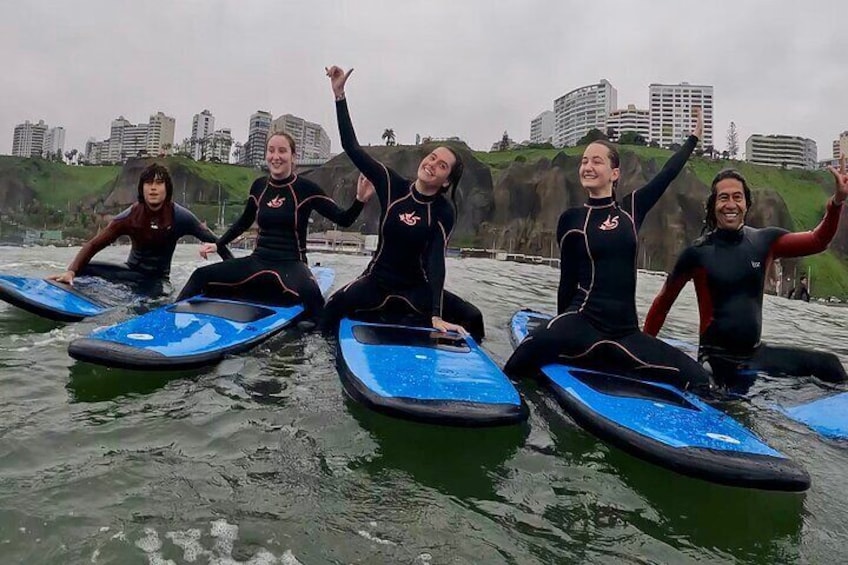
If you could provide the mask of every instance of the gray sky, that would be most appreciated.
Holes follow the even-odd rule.
[[[330,64],[356,68],[346,88],[351,112],[361,143],[379,143],[384,128],[393,127],[400,143],[413,143],[415,134],[462,137],[475,149],[486,149],[506,131],[517,141],[529,138],[529,121],[569,90],[607,78],[617,90],[619,106],[647,107],[648,84],[688,82],[715,86],[715,146],[724,149],[729,121],[736,121],[742,146],[750,133],[780,133],[814,138],[821,158],[830,157],[832,141],[848,127],[848,3],[837,0],[616,1],[390,0],[309,1],[223,0],[81,0],[77,1],[3,0],[0,4],[0,153],[10,154],[14,126],[28,119],[66,127],[66,149],[83,148],[86,138],[107,139],[110,121],[121,114],[135,124],[160,110],[176,118],[176,142],[189,135],[192,116],[207,107],[214,115],[216,128],[229,127],[238,141],[245,141],[249,115],[259,108],[277,115],[291,113],[323,125],[331,137],[334,152],[340,152],[331,91],[323,69]]]

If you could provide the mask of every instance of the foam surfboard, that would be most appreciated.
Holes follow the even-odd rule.
[[[503,372],[478,346],[472,338],[426,328],[369,323],[344,319],[340,322],[337,360],[344,389],[353,399],[377,411],[413,420],[461,426],[492,426],[516,423],[527,419],[528,410],[517,390]]]
[[[804,491],[810,486],[810,479],[805,470],[782,454],[766,444],[752,432],[730,417],[706,404],[696,396],[679,390],[669,385],[558,364],[542,367],[541,376],[565,411],[582,427],[597,437],[638,457],[682,474],[725,485],[787,491]],[[514,345],[519,344],[536,327],[550,320],[550,316],[525,310],[515,314],[511,321],[510,333]]]
[[[99,302],[69,285],[44,279],[0,274],[0,299],[29,312],[48,319],[65,322],[74,322],[106,312],[110,307]]]
[[[69,354],[75,359],[112,367],[146,370],[177,370],[201,367],[221,361],[225,356],[249,350],[289,326],[304,310],[302,305],[272,306],[237,300],[210,298],[198,296],[159,308],[121,323],[95,330],[88,337],[75,340],[69,345]],[[316,267],[312,269],[323,294],[327,293],[334,279],[334,270],[323,267]]]
[[[785,414],[792,419],[805,424],[823,436],[834,439],[848,439],[848,392],[828,396],[782,410]]]

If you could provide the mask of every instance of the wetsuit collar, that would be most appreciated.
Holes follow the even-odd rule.
[[[601,208],[611,206],[614,202],[613,196],[599,198],[589,197],[586,206],[593,208]]]
[[[437,192],[431,195],[426,195],[420,192],[415,185],[415,182],[413,181],[410,186],[410,190],[414,199],[417,201],[425,203],[433,202],[435,200],[443,193]]]
[[[268,179],[268,183],[272,186],[277,187],[281,187],[290,184],[295,180],[296,176],[293,172],[287,177],[283,179],[275,179],[269,175]]]
[[[740,228],[731,230],[717,228],[714,232],[714,238],[718,241],[729,243],[737,243],[742,240],[743,237],[744,223]]]

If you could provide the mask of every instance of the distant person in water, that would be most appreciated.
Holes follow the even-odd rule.
[[[354,201],[347,210],[343,210],[314,182],[295,174],[296,146],[292,137],[286,133],[275,131],[268,136],[266,143],[266,161],[270,174],[253,182],[242,214],[220,239],[219,246],[228,244],[256,223],[259,229],[255,250],[249,256],[199,268],[192,274],[176,300],[183,300],[202,293],[209,295],[245,298],[254,301],[280,305],[299,302],[304,304],[307,318],[313,321],[319,316],[324,305],[324,300],[315,278],[307,265],[306,245],[309,216],[314,211],[343,227],[350,226],[359,215],[365,203],[373,194],[373,189],[362,183],[358,184]],[[201,253],[214,250],[212,245],[202,246]]]
[[[446,271],[445,253],[456,219],[455,195],[463,170],[463,161],[456,151],[446,146],[436,147],[421,160],[415,178],[406,178],[370,156],[359,144],[350,117],[345,96],[345,84],[352,71],[334,66],[326,69],[336,102],[336,109],[342,147],[354,164],[373,185],[380,204],[380,218],[377,248],[373,258],[361,276],[338,291],[328,301],[322,325],[325,332],[334,332],[343,317],[401,323],[434,328],[442,332],[455,331],[464,334],[468,333],[463,326],[448,321],[453,317],[448,308],[468,303],[445,298],[444,285]],[[477,337],[482,338],[482,315],[480,315]]]
[[[802,300],[808,302],[810,301],[810,296],[808,288],[807,279],[807,275],[802,275],[797,286],[789,290],[787,294],[787,298],[798,300]]]
[[[644,186],[620,198],[615,193],[621,175],[619,154],[615,146],[605,141],[591,142],[584,151],[579,168],[579,180],[589,196],[585,205],[565,210],[558,220],[557,237],[561,251],[561,268],[556,317],[530,334],[517,348],[505,366],[505,372],[514,377],[531,374],[548,364],[559,363],[632,375],[646,380],[666,382],[681,389],[709,390],[710,377],[702,366],[675,348],[639,330],[635,300],[638,233],[647,215],[681,171],[702,135],[703,121],[699,108],[694,108],[695,128],[683,145],[665,164],[660,172]]]
[[[820,224],[811,231],[794,233],[779,227],[754,228],[744,225],[746,215],[752,204],[751,191],[745,179],[738,171],[730,169],[719,172],[712,182],[711,194],[706,204],[705,233],[682,253],[647,314],[644,331],[657,336],[676,297],[689,280],[694,280],[700,315],[699,359],[710,366],[717,384],[743,392],[749,388],[757,371],[776,375],[799,376],[813,375],[824,381],[843,382],[848,377],[837,357],[831,353],[814,351],[793,347],[765,345],[761,340],[764,283],[768,265],[773,259],[806,256],[824,251],[836,233],[843,204],[848,194],[848,177],[843,159],[840,171],[830,168],[835,180],[834,194],[827,202],[825,214]]]
[[[193,236],[210,245],[209,249],[217,251],[223,259],[232,258],[231,254],[225,246],[217,244],[217,237],[188,210],[172,201],[173,185],[169,172],[164,166],[154,163],[144,169],[139,178],[137,192],[137,202],[113,218],[107,226],[83,246],[65,272],[47,278],[51,280],[72,284],[76,276],[97,276],[111,281],[129,283],[147,294],[161,294],[167,285],[172,259],[178,240],[185,236]],[[130,253],[124,265],[103,262],[91,261],[92,257],[122,236],[128,236],[131,243]]]

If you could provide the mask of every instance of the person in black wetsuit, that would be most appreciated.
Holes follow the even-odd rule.
[[[177,242],[182,236],[193,236],[210,245],[224,259],[233,257],[225,245],[218,244],[216,236],[188,210],[172,201],[173,185],[169,172],[164,166],[154,163],[145,168],[141,173],[138,184],[138,202],[114,217],[106,227],[82,247],[64,273],[48,277],[48,279],[73,285],[75,276],[97,276],[113,282],[129,283],[137,290],[146,294],[155,295],[166,293],[171,263]],[[129,236],[131,243],[131,250],[125,265],[103,262],[91,261],[91,257],[122,236]]]
[[[802,275],[799,280],[798,285],[790,290],[787,295],[787,298],[797,300],[802,300],[806,302],[810,302],[810,296],[808,288],[807,279],[807,275]]]
[[[209,296],[246,298],[252,301],[278,305],[299,302],[305,304],[305,318],[316,320],[322,311],[324,300],[316,281],[307,265],[306,240],[309,216],[313,210],[342,227],[351,226],[374,191],[361,183],[357,188],[356,198],[348,210],[342,210],[317,184],[294,174],[295,141],[287,133],[271,132],[266,143],[266,161],[271,175],[253,181],[243,213],[219,240],[219,245],[227,245],[256,222],[259,228],[255,250],[248,256],[199,268],[192,275],[178,296],[178,301],[203,293]],[[211,250],[210,246],[201,248],[202,254]]]
[[[458,154],[446,146],[437,147],[424,158],[419,165],[416,179],[406,179],[368,155],[359,145],[349,116],[344,88],[352,69],[346,72],[335,66],[327,69],[335,97],[342,146],[356,167],[373,183],[381,208],[378,246],[373,258],[362,275],[334,294],[327,303],[322,326],[325,333],[334,332],[341,318],[346,316],[431,327],[443,332],[456,331],[466,335],[465,327],[449,322],[444,298],[445,252],[455,221],[455,208],[445,195],[449,190],[455,198],[456,187],[462,175],[463,164]]]
[[[687,282],[693,279],[698,301],[700,317],[699,361],[709,364],[717,383],[739,392],[745,392],[753,383],[757,370],[777,375],[802,376],[813,375],[825,381],[844,382],[848,376],[835,354],[790,347],[761,344],[762,308],[765,277],[770,263],[775,258],[804,256],[824,251],[836,233],[842,206],[848,192],[848,179],[843,164],[842,172],[830,169],[836,180],[834,196],[829,200],[822,222],[812,231],[793,233],[779,227],[753,228],[744,225],[745,216],[751,205],[751,192],[743,176],[733,169],[720,171],[713,181],[711,193],[706,205],[705,234],[683,252],[646,316],[644,332],[654,336],[659,332],[674,301]]]
[[[630,374],[646,380],[666,382],[680,388],[710,388],[709,374],[696,362],[672,346],[639,331],[635,302],[638,232],[647,214],[680,172],[701,136],[703,126],[700,112],[696,110],[697,125],[694,132],[649,183],[617,201],[614,191],[620,176],[618,152],[607,142],[592,142],[584,152],[579,171],[581,184],[589,193],[588,201],[583,207],[567,209],[558,220],[557,236],[561,251],[561,272],[557,303],[557,316],[533,332],[518,346],[504,368],[508,375],[517,377],[536,371],[546,364],[558,363]]]

